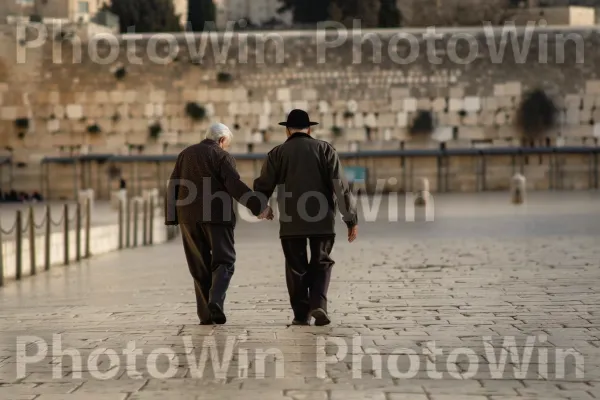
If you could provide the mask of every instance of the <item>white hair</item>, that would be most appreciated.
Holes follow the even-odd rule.
[[[225,137],[233,140],[233,135],[230,129],[225,125],[221,123],[215,123],[208,128],[206,135],[206,139],[210,139],[218,142],[221,138]]]

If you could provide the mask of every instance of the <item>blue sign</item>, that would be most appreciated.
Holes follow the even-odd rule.
[[[349,183],[365,183],[366,181],[367,169],[363,167],[355,167],[349,166],[351,167],[344,167],[344,172],[346,178]]]

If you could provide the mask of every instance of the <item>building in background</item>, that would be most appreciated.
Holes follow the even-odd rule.
[[[549,25],[587,26],[597,25],[596,10],[591,7],[563,6],[565,7],[542,7],[519,9],[510,20],[515,21],[515,25],[526,25],[530,22],[536,22],[544,21]]]
[[[188,20],[188,0],[173,0],[173,2],[175,10],[175,14],[179,15],[182,27],[186,26]],[[194,0],[189,0],[189,1],[193,1]]]
[[[34,15],[40,16],[46,19],[52,19],[67,20],[75,22],[89,22],[92,17],[100,10],[105,0],[65,0],[61,1],[51,0],[2,0],[0,3],[0,17],[2,23],[6,23],[8,17],[16,17],[20,16],[27,17]]]

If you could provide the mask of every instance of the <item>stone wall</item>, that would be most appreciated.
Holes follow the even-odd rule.
[[[580,145],[596,145],[600,129],[600,80],[598,76],[600,33],[591,29],[578,31],[553,28],[533,33],[530,48],[521,61],[509,38],[504,57],[496,57],[495,47],[502,45],[501,32],[490,33],[479,30],[438,30],[444,37],[435,41],[435,51],[429,51],[421,30],[382,30],[369,32],[372,39],[359,46],[361,35],[325,52],[315,32],[285,32],[263,44],[254,34],[233,36],[226,58],[218,59],[207,35],[175,38],[179,51],[170,58],[166,40],[159,41],[153,62],[147,50],[153,41],[148,36],[120,37],[120,46],[110,47],[106,40],[87,43],[49,40],[42,47],[24,48],[16,40],[13,32],[5,32],[0,41],[0,142],[12,151],[15,163],[20,163],[15,181],[19,189],[39,189],[39,162],[43,156],[82,152],[124,154],[136,149],[146,154],[171,153],[200,140],[205,129],[211,122],[220,121],[234,128],[237,138],[234,153],[245,152],[253,131],[264,131],[269,142],[255,145],[254,152],[265,152],[285,139],[285,132],[277,125],[292,108],[306,108],[320,124],[315,134],[326,140],[333,140],[332,127],[342,127],[342,136],[335,139],[337,148],[347,151],[350,142],[366,140],[366,126],[371,132],[379,148],[389,148],[390,143],[404,143],[405,148],[417,148],[441,142],[453,147],[470,146],[483,142],[493,146],[515,145],[521,143],[521,133],[514,128],[515,115],[523,95],[530,89],[542,88],[552,95],[560,110],[560,121],[557,128],[548,134],[549,143]],[[432,135],[411,136],[409,128],[419,111],[431,112],[436,126]],[[196,123],[186,114],[186,105],[191,102],[203,106],[209,116]],[[411,43],[400,35],[413,34],[420,52],[411,60]],[[478,51],[469,53],[470,46],[457,33],[473,35]],[[579,35],[582,45],[579,49],[575,41],[559,42],[568,34]],[[161,132],[156,139],[149,137],[149,125],[159,124]],[[29,118],[29,127],[25,130],[15,127],[15,119]],[[62,179],[51,179],[52,183],[72,179],[72,171],[67,167]],[[374,53],[372,41],[381,43],[381,58]],[[547,37],[547,63],[539,61]],[[516,35],[519,47],[527,40],[522,30]],[[205,57],[192,55],[205,44]],[[101,132],[89,133],[92,127],[98,127]],[[326,40],[335,40],[335,33]]]

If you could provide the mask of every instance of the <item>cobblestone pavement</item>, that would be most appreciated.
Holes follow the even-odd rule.
[[[51,272],[0,288],[0,399],[38,399],[143,400],[156,399],[419,400],[600,399],[600,204],[597,195],[532,197],[527,208],[512,208],[503,197],[437,197],[435,222],[389,223],[382,212],[377,222],[361,224],[359,240],[350,246],[340,234],[333,256],[337,262],[330,291],[330,311],[334,322],[328,327],[292,327],[276,223],[262,222],[257,224],[241,223],[237,231],[238,266],[226,305],[229,320],[226,326],[199,326],[196,319],[193,290],[179,241],[161,246],[109,254],[78,265],[54,268]]]

